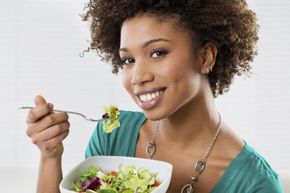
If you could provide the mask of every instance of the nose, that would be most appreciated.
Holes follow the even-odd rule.
[[[154,80],[154,75],[150,67],[150,64],[147,64],[144,62],[139,61],[139,62],[136,61],[134,65],[134,67],[131,79],[131,84],[134,85],[142,85],[148,82],[150,82]]]

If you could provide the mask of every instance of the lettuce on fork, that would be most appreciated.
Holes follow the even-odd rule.
[[[113,105],[111,105],[104,107],[104,109],[105,114],[103,116],[104,121],[103,128],[105,133],[110,133],[117,128],[120,127],[120,123],[118,119],[120,112],[117,106]]]

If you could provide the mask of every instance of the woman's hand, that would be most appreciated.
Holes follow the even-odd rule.
[[[53,113],[53,106],[51,103],[47,103],[42,96],[35,96],[35,108],[31,109],[28,114],[26,121],[28,125],[27,134],[31,139],[33,143],[37,145],[41,152],[42,158],[52,158],[61,157],[63,150],[63,144],[62,142],[69,132],[69,127],[70,125],[68,121],[68,117],[67,113]]]

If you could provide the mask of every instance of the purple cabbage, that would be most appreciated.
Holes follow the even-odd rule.
[[[86,191],[88,189],[95,190],[101,186],[101,183],[100,178],[96,177],[93,177],[95,178],[85,180],[82,184],[82,191]]]

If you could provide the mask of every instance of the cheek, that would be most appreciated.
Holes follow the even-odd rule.
[[[177,82],[183,80],[187,78],[191,78],[193,75],[194,70],[193,69],[193,65],[191,61],[170,60],[167,64],[163,66],[162,70],[160,70],[160,74],[164,77],[166,77],[173,81]]]
[[[123,69],[121,73],[122,83],[127,92],[130,92],[131,88],[131,80],[129,71],[125,69]]]

